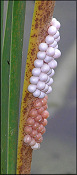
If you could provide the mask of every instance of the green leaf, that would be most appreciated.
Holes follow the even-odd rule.
[[[7,155],[8,153],[7,162],[7,174],[15,174],[16,170],[17,154],[17,148],[18,130],[18,124],[19,108],[19,104],[20,86],[21,68],[22,53],[23,41],[24,26],[25,14],[26,1],[13,1],[13,12],[12,25],[11,46],[10,63],[10,72],[9,89],[9,101],[8,114],[9,112],[8,119],[8,144]]]
[[[2,174],[6,174],[7,172],[7,136],[8,138],[7,133],[8,117],[8,103],[9,87],[9,70],[10,66],[9,66],[8,62],[10,59],[10,53],[11,37],[11,29],[12,13],[12,7],[13,3],[11,0],[11,2],[9,1],[8,5],[7,14],[5,30],[4,38],[3,49],[1,60],[1,82],[2,80],[1,85],[1,168]],[[1,30],[1,37],[2,35],[1,41],[1,45],[2,43],[3,35]],[[2,26],[3,20],[1,20],[1,29],[2,31]],[[1,3],[3,3],[2,0]],[[3,7],[3,4],[2,5]],[[3,12],[2,13],[3,15]]]
[[[3,15],[4,5],[4,1],[1,1],[1,54],[2,56],[2,51],[3,39]]]

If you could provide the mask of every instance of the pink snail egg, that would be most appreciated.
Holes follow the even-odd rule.
[[[37,139],[37,143],[41,143],[43,141],[43,137],[41,137],[38,141]]]
[[[54,25],[55,22],[57,21],[56,18],[52,18],[51,23],[49,24]]]
[[[39,60],[37,58],[34,62],[34,66],[37,68],[38,68],[42,67],[43,63],[43,60]]]
[[[52,71],[51,75],[50,73],[49,75],[50,79],[55,73],[54,69],[51,69]]]
[[[38,82],[38,79],[40,78],[33,76],[31,76],[30,81],[31,84],[35,84],[35,86]]]
[[[61,53],[59,49],[55,49],[55,55],[52,57],[57,58],[59,58],[61,55]]]
[[[29,116],[33,118],[35,118],[37,115],[37,110],[35,109],[31,109],[30,113],[29,111]]]
[[[28,145],[33,146],[37,143],[36,142],[34,138],[32,138],[30,144]]]
[[[50,86],[53,82],[53,79],[51,77],[48,83],[46,83]]]
[[[44,110],[44,108],[42,107],[37,110],[38,114],[41,114]]]
[[[52,69],[51,68],[47,74],[48,75],[50,75],[52,73]]]
[[[31,134],[29,134],[33,137],[36,137],[37,133],[37,130],[32,130]]]
[[[44,98],[45,97],[45,93],[43,92],[41,92],[40,96],[37,98]]]
[[[34,97],[39,97],[41,93],[42,92],[38,89],[37,88],[33,94]]]
[[[48,76],[46,75],[48,74],[42,73],[41,73],[39,77],[40,81],[46,81]]]
[[[53,36],[54,35],[56,34],[57,30],[55,26],[50,26],[48,30],[48,34]]]
[[[46,56],[44,60],[44,62],[48,63],[49,62],[54,58],[52,57],[51,57],[47,55]]]
[[[30,84],[28,87],[28,91],[32,93],[36,90],[36,85]]]
[[[34,119],[33,120],[30,116],[27,120],[27,124],[30,126],[32,126],[34,123],[35,122]]]
[[[44,89],[42,91],[46,93],[46,92],[48,89],[49,88],[47,84],[46,84]]]
[[[39,126],[39,123],[37,122],[36,121],[32,127],[35,131]]]
[[[24,138],[24,142],[29,144],[31,142],[31,138],[30,135],[26,135]]]
[[[48,47],[49,46],[45,43],[40,43],[39,46],[39,50],[42,51],[46,51]]]
[[[54,42],[54,38],[52,36],[48,35],[45,40],[47,44],[52,44]]]
[[[44,129],[44,126],[42,124],[38,127],[37,131],[40,132]]]
[[[48,91],[45,93],[48,94],[52,92],[52,88],[53,87],[49,86]]]
[[[54,48],[50,47],[49,46],[46,52],[47,55],[52,57],[55,53],[55,52]]]
[[[54,39],[57,39],[60,35],[59,31],[58,30],[54,36],[53,35]]]
[[[41,52],[40,50],[37,54],[37,58],[43,60],[45,58],[46,54],[46,52]]]
[[[33,146],[30,147],[34,150],[36,150],[40,148],[40,143],[37,143]]]
[[[47,104],[43,106],[43,107],[45,111],[48,107],[48,106]]]
[[[45,98],[41,99],[41,101],[43,106],[47,104],[47,102],[46,98]]]
[[[38,122],[42,120],[42,119],[41,115],[37,115],[37,117],[35,119],[36,122]]]
[[[33,76],[39,77],[38,76],[40,75],[41,69],[39,68],[33,68],[32,72]]]
[[[44,126],[44,128],[41,132],[42,136],[46,131],[46,128]]]
[[[59,21],[55,20],[57,21],[54,21],[53,27],[54,25],[58,31],[60,27],[61,26]]]
[[[44,63],[42,67],[41,66],[41,70],[43,73],[47,73],[50,69],[49,65],[48,65]]]
[[[26,134],[30,134],[32,131],[32,127],[28,126],[27,125],[24,129],[24,131]]]
[[[36,141],[42,138],[42,137],[41,133],[38,133],[35,139]]]
[[[45,96],[46,100],[48,100],[48,96],[47,95]]]
[[[44,119],[43,123],[42,121],[43,126],[46,126],[48,122],[47,119]]]
[[[60,40],[60,36],[56,39],[54,40],[57,42],[61,41]]]
[[[48,63],[51,69],[52,68],[56,68],[57,66],[57,62],[54,60],[52,60],[52,61]]]
[[[45,110],[41,115],[44,119],[47,119],[49,116],[49,112]]]
[[[38,109],[42,106],[42,104],[40,100],[36,100],[34,104],[34,106],[37,110]]]
[[[45,85],[45,82],[39,81],[38,80],[37,87],[40,91],[41,90],[44,89]]]
[[[50,81],[50,77],[48,75],[48,80],[47,78],[46,84]]]
[[[53,43],[48,46],[51,47],[55,48],[57,45],[57,41],[56,43],[55,39]]]

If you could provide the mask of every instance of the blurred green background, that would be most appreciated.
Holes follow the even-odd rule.
[[[31,170],[31,174],[76,174],[76,2],[74,1],[56,1],[53,17],[58,18],[56,19],[60,21],[61,25],[60,31],[61,39],[59,43],[58,42],[60,51],[61,50],[62,54],[60,58],[58,60],[58,65],[56,69],[55,70],[55,74],[53,78],[54,82],[52,86],[53,90],[48,99],[48,110],[50,114],[50,116],[48,119],[48,124],[46,127],[46,132],[43,136],[43,142],[41,143],[41,147],[38,151],[33,151],[33,154]],[[24,35],[23,53],[22,64],[21,81],[20,102],[19,107],[21,104],[22,92],[24,77],[25,67],[27,55],[28,45],[32,19],[34,5],[34,1],[26,1],[26,14],[25,18]],[[7,1],[5,1],[4,4],[4,22],[3,24],[5,28],[5,21],[7,5]]]

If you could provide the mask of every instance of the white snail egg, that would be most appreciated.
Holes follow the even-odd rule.
[[[52,68],[56,68],[57,66],[57,62],[54,60],[52,60],[52,61],[48,63],[51,69]]]
[[[46,54],[46,52],[41,52],[40,50],[37,54],[37,58],[43,60],[45,58]]]
[[[51,25],[55,25],[53,24],[58,20],[56,18],[52,18]]]
[[[52,70],[52,73],[48,76],[51,78],[55,73],[54,69],[50,69]]]
[[[41,70],[43,73],[47,73],[50,69],[49,65],[44,63],[42,67],[41,66]]]
[[[53,48],[57,46],[57,42],[54,40],[55,41],[51,44],[49,44],[49,47],[53,47]]]
[[[58,49],[58,43],[55,48],[54,46],[54,49]]]
[[[61,55],[61,53],[59,49],[55,49],[55,55],[52,57],[57,58],[59,58]]]
[[[38,76],[40,75],[41,69],[39,68],[33,68],[32,73],[33,75],[37,77]]]
[[[44,98],[46,94],[43,92],[41,92],[40,96],[37,98]]]
[[[52,69],[51,68],[47,74],[48,75],[50,75],[52,73]]]
[[[48,30],[48,34],[53,36],[54,35],[56,34],[57,30],[55,26],[50,26]]]
[[[54,38],[52,36],[48,35],[45,40],[47,44],[52,44],[54,42]]]
[[[49,46],[45,43],[40,43],[39,46],[39,50],[42,51],[46,51],[48,47]]]
[[[43,60],[36,59],[34,62],[34,66],[37,68],[40,68],[43,64]]]
[[[36,89],[34,93],[33,94],[34,97],[39,97],[41,93],[41,91],[37,89]]]
[[[45,93],[48,94],[52,92],[52,88],[53,87],[49,86],[48,91]]]
[[[32,93],[36,90],[36,85],[30,84],[28,87],[28,91]]]
[[[45,92],[48,91],[49,86],[46,84],[44,89],[41,91]]]
[[[47,55],[52,57],[55,53],[55,52],[54,48],[50,47],[49,46],[46,52]]]
[[[59,21],[55,21],[53,25],[54,26],[57,28],[58,31],[61,25]]]
[[[40,145],[41,144],[37,143],[33,146],[30,147],[34,150],[36,150],[40,148]]]
[[[42,73],[41,73],[39,77],[40,81],[46,81],[48,76],[46,75],[48,74]]]
[[[47,55],[46,56],[44,60],[46,63],[50,62],[53,58]]]
[[[31,76],[30,81],[31,84],[37,84],[39,77]]]
[[[51,77],[48,83],[46,83],[50,86],[53,82],[53,79]]]
[[[39,81],[38,80],[37,87],[40,91],[41,90],[44,89],[45,85],[45,82]]]
[[[50,81],[50,77],[48,75],[47,81],[44,83],[48,83]]]
[[[59,31],[58,30],[54,36],[53,35],[54,39],[57,39],[60,35]]]
[[[54,40],[57,42],[61,41],[60,40],[60,36],[56,39]]]

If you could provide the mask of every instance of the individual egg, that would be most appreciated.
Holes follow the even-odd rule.
[[[52,70],[51,74],[49,74],[50,79],[55,73],[54,69],[50,69]]]
[[[43,60],[36,59],[34,62],[34,66],[37,68],[38,68],[42,67],[43,63]]]
[[[40,43],[39,46],[39,50],[42,51],[46,51],[48,47],[49,46],[45,43]]]
[[[33,120],[30,116],[27,120],[27,124],[30,126],[32,126],[34,123],[35,122],[34,119]]]
[[[44,110],[44,108],[42,107],[37,110],[38,114],[41,114]]]
[[[46,83],[50,86],[53,82],[53,79],[51,77],[48,83]]]
[[[30,147],[34,150],[36,150],[40,148],[40,145],[41,144],[37,143],[33,146]]]
[[[57,62],[54,60],[52,60],[52,61],[48,63],[51,69],[52,68],[56,68],[57,66]]]
[[[31,76],[30,81],[31,84],[35,84],[36,85],[39,79],[39,77]]]
[[[40,75],[41,69],[39,68],[33,68],[32,72],[33,76],[39,77],[38,76]]]
[[[46,84],[44,89],[41,91],[45,92],[48,91],[49,86]]]
[[[40,96],[37,98],[44,98],[45,97],[45,93],[43,92],[41,92]]]
[[[49,47],[53,47],[54,48],[57,46],[57,42],[54,40],[55,41],[51,44],[49,44]]]
[[[37,117],[35,119],[36,122],[38,122],[42,120],[42,119],[41,115],[37,115]]]
[[[46,94],[45,96],[46,100],[48,100],[48,96]]]
[[[47,119],[49,117],[49,113],[46,109],[41,115],[44,119]]]
[[[56,18],[52,18],[51,22],[49,23],[53,26],[56,21],[57,21]]]
[[[39,132],[41,132],[44,128],[44,127],[41,123],[37,130]]]
[[[41,132],[42,136],[46,131],[46,128],[44,126],[44,128]]]
[[[47,74],[48,75],[50,75],[52,73],[52,69],[51,68]]]
[[[54,39],[57,39],[60,35],[59,31],[58,30],[54,36],[53,35]]]
[[[45,40],[47,44],[52,44],[54,42],[54,38],[52,36],[48,35]],[[47,49],[46,48],[46,50],[47,50]]]
[[[41,137],[38,141],[37,139],[37,143],[41,143],[43,141],[43,137]]]
[[[46,126],[48,122],[47,119],[44,119],[43,123],[42,121],[43,126]]]
[[[50,77],[48,75],[48,80],[47,78],[46,84],[50,81]]]
[[[54,49],[58,49],[58,43],[55,48],[54,46]]]
[[[37,130],[32,130],[31,135],[30,133],[31,137],[36,137],[37,133],[38,133]]]
[[[61,53],[59,49],[55,49],[55,56],[54,54],[53,58],[59,58],[61,55]]]
[[[53,25],[54,26],[55,26],[58,31],[60,27],[61,26],[59,21],[56,20]]]
[[[49,56],[47,54],[44,60],[44,62],[48,63],[54,58]]]
[[[34,102],[34,107],[37,109],[39,109],[42,105],[41,101],[39,99]]]
[[[43,73],[47,73],[50,69],[49,65],[48,65],[44,63],[42,67],[41,66],[41,70]]]
[[[57,42],[61,41],[60,40],[60,36],[56,39],[54,40]]]
[[[37,110],[35,109],[31,109],[29,113],[29,116],[33,118],[35,118],[37,115]]]
[[[48,91],[45,93],[48,94],[52,92],[52,88],[53,87],[49,86]]]
[[[39,126],[39,123],[37,122],[36,121],[32,127],[35,131]]]
[[[28,126],[27,125],[24,129],[24,131],[26,134],[30,134],[32,131],[32,127]]]
[[[55,53],[55,51],[53,47],[48,47],[48,48],[46,52],[47,55],[52,57]]]
[[[33,94],[34,97],[39,97],[39,96],[41,93],[42,92],[38,89],[37,88]]]
[[[40,81],[44,81],[45,82],[46,81],[48,76],[46,75],[48,74],[42,73],[41,73],[39,77]]]
[[[45,98],[41,99],[41,101],[43,106],[47,104],[47,102],[46,98]]]
[[[45,58],[46,54],[46,52],[42,52],[40,50],[37,54],[37,58],[41,60],[43,60]]]
[[[35,139],[33,138],[31,138],[31,142],[29,144],[30,146],[34,146],[36,143]]]
[[[55,26],[50,26],[48,30],[48,34],[53,36],[54,35],[56,34],[57,30]]]
[[[25,143],[29,144],[31,142],[31,138],[30,135],[25,135],[24,140]]]
[[[48,107],[48,106],[47,104],[43,106],[43,107],[45,111]]]
[[[41,133],[38,133],[35,139],[36,141],[42,138],[42,137]]]
[[[44,89],[45,85],[45,82],[39,81],[38,80],[37,87],[40,91],[41,90]]]
[[[31,83],[28,87],[28,91],[32,93],[36,90],[36,85],[32,84]]]

